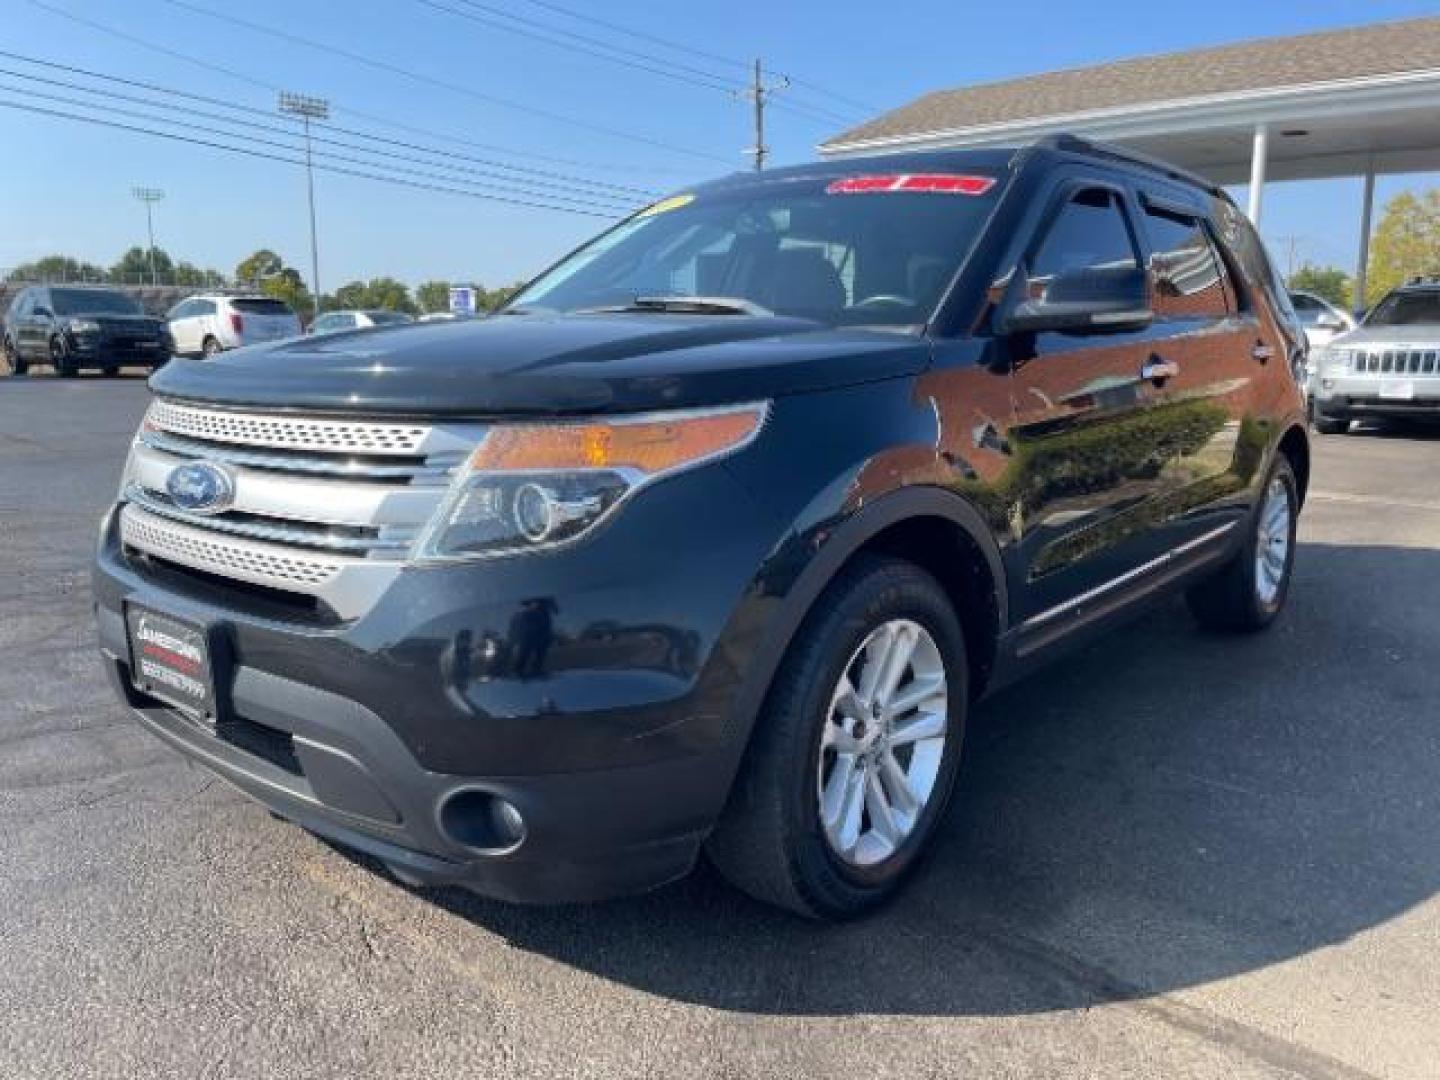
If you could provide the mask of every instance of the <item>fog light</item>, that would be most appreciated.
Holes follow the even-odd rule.
[[[482,790],[468,789],[453,793],[440,804],[438,819],[441,829],[449,839],[465,847],[489,854],[512,850],[522,843],[526,835],[525,822],[518,808],[501,796]]]

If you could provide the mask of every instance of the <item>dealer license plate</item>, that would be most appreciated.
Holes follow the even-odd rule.
[[[204,628],[192,622],[130,603],[126,612],[130,643],[132,680],[139,690],[175,706],[195,718],[214,724],[217,713],[213,668],[208,637]]]

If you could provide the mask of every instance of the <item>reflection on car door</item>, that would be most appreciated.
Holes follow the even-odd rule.
[[[1157,503],[1169,485],[1174,462],[1204,443],[1220,424],[1175,403],[1169,391],[1169,332],[1158,324],[1142,329],[1095,333],[1044,333],[1010,342],[1012,421],[1007,437],[1011,454],[1011,574],[1020,618],[1035,618],[1122,576],[1146,559]],[[1051,217],[1027,252],[1030,297],[1042,297],[1050,279],[1059,272],[1141,265],[1133,208],[1121,187],[1091,182],[1071,182],[1058,193]]]
[[[1164,387],[1170,410],[1185,427],[1187,445],[1162,478],[1163,503],[1156,507],[1154,543],[1163,549],[1196,540],[1235,520],[1244,507],[1242,492],[1263,459],[1266,438],[1255,398],[1256,376],[1266,363],[1287,364],[1284,342],[1261,328],[1252,298],[1240,296],[1201,208],[1188,206],[1152,189],[1141,192],[1143,233],[1155,326],[1164,336],[1165,356],[1177,369]]]

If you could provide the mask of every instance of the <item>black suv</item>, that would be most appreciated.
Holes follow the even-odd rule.
[[[100,543],[95,581],[101,648],[117,691],[152,732],[301,826],[379,858],[407,883],[455,883],[513,900],[580,900],[656,886],[687,873],[702,850],[743,890],[813,917],[853,916],[892,894],[927,845],[950,797],[973,701],[1155,596],[1183,590],[1204,627],[1249,632],[1270,624],[1285,603],[1310,458],[1294,362],[1303,350],[1255,233],[1220,190],[1189,175],[1071,138],[1023,149],[931,153],[834,162],[733,177],[654,203],[556,265],[490,320],[373,330],[292,341],[161,372]]]
[[[132,296],[117,289],[89,286],[30,286],[18,292],[6,315],[3,342],[5,361],[14,375],[24,375],[32,364],[49,364],[59,376],[76,376],[82,368],[96,368],[113,377],[124,364],[157,368],[168,361],[173,350],[164,322],[148,315]]]

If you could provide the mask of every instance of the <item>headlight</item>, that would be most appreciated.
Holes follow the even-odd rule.
[[[99,333],[101,328],[98,322],[86,319],[69,319],[66,326],[69,331],[76,334],[84,334]]]
[[[416,558],[426,560],[491,557],[545,548],[576,539],[597,526],[628,496],[652,482],[735,452],[755,438],[762,426],[769,407],[763,403],[720,409],[640,415],[612,420],[497,425],[463,465],[445,499],[416,546]]]

